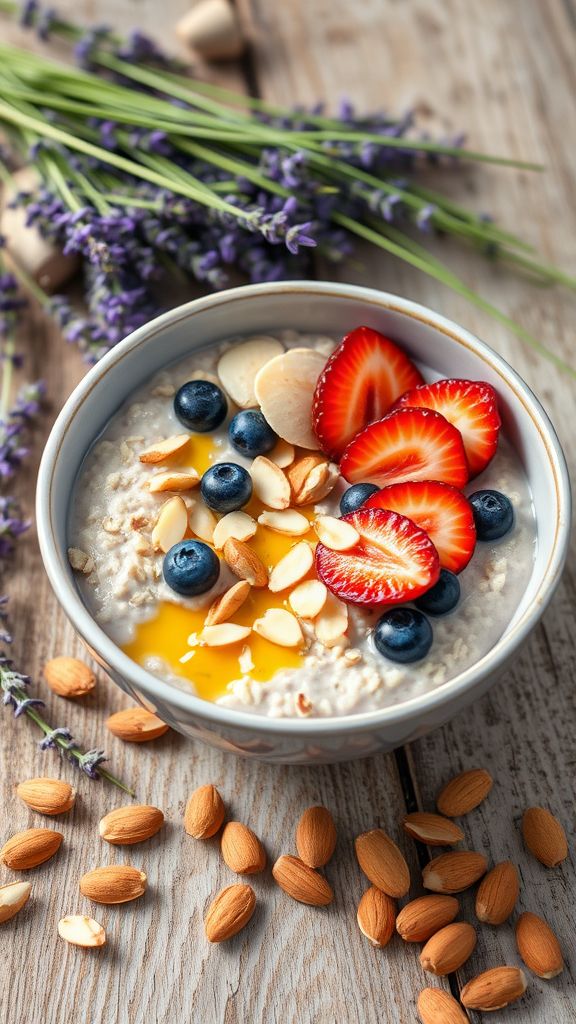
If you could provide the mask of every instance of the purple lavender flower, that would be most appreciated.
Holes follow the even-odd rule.
[[[41,380],[33,384],[25,385],[18,394],[14,404],[4,420],[0,420],[0,479],[10,479],[20,467],[28,453],[28,448],[22,443],[24,431],[32,422],[39,411],[41,399],[45,392],[45,385]]]
[[[39,5],[37,0],[25,0],[21,7],[19,22],[20,26],[24,28],[29,28],[33,26]]]

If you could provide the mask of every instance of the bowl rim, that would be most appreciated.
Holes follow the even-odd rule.
[[[570,485],[565,456],[551,421],[531,389],[506,360],[468,330],[417,302],[376,289],[347,283],[297,280],[240,286],[195,299],[154,318],[121,341],[90,370],[67,399],[48,437],[39,469],[36,498],[36,514],[39,544],[44,566],[53,589],[73,627],[101,661],[145,696],[154,707],[158,701],[211,723],[261,734],[305,735],[354,734],[411,719],[448,704],[503,666],[531,631],[545,610],[559,581],[567,553],[570,533],[571,503]],[[169,326],[216,307],[273,295],[304,294],[318,297],[351,299],[372,307],[394,311],[424,323],[481,357],[514,393],[531,418],[542,440],[554,478],[558,514],[551,554],[534,601],[508,633],[470,667],[434,689],[380,709],[348,715],[313,718],[273,718],[211,702],[161,680],[130,659],[101,628],[89,612],[74,581],[68,575],[68,559],[62,556],[52,515],[52,480],[62,445],[85,400],[111,370],[118,366],[129,353]]]

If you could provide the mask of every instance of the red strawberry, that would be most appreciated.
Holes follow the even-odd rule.
[[[468,470],[464,447],[459,431],[440,414],[427,409],[400,408],[381,420],[366,427],[346,448],[340,464],[341,473],[350,483],[373,482],[380,486],[410,480],[437,480],[461,488],[468,480]]]
[[[463,440],[471,477],[478,475],[490,462],[496,451],[501,422],[498,410],[496,392],[492,386],[484,382],[459,379],[443,379],[431,384],[423,384],[409,391],[396,402],[396,407],[425,407],[439,412],[460,431]]]
[[[417,598],[438,580],[440,569],[438,554],[428,535],[409,519],[390,510],[362,508],[342,518],[354,526],[360,535],[360,540],[355,547],[345,552],[331,550],[318,542],[316,549],[316,571],[331,592],[344,601],[368,605],[403,602]]]
[[[395,402],[407,389],[415,387],[423,382],[422,376],[402,350],[397,345],[374,329],[362,326],[349,333],[329,359],[318,381],[314,398],[312,418],[313,426],[321,448],[332,458],[338,460],[347,445],[358,432],[368,424],[385,416]]]
[[[441,566],[458,574],[468,563],[474,551],[476,540],[476,533],[471,505],[460,491],[450,485],[433,481],[410,481],[390,485],[372,495],[363,507],[390,509],[408,518],[428,534],[438,552]]]

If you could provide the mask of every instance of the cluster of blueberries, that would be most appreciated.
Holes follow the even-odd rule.
[[[378,651],[391,660],[409,664],[426,656],[432,644],[433,632],[427,616],[441,616],[453,610],[460,599],[460,585],[457,575],[443,568],[437,583],[417,600],[413,609],[407,605],[388,610],[378,619],[372,638]],[[186,596],[196,596],[209,590],[217,583],[221,563],[212,548],[201,541],[185,540],[174,545],[166,554],[163,565],[164,580],[174,591]],[[205,380],[195,380],[183,384],[174,397],[174,410],[179,421],[190,430],[203,433],[215,430],[224,422],[228,411],[226,396],[216,384]],[[211,510],[224,514],[244,507],[252,497],[252,480],[246,469],[236,462],[217,463],[203,474],[200,487],[204,502]],[[495,490],[480,490],[469,496],[479,541],[493,541],[503,536],[511,529],[514,519],[513,507],[507,496]],[[231,446],[241,454],[251,458],[268,453],[279,439],[258,409],[239,411],[231,420],[228,430]],[[355,511],[379,488],[371,483],[359,483],[348,488],[341,498],[340,511],[342,516]]]
[[[415,608],[403,606],[388,610],[379,619],[374,629],[373,640],[378,651],[391,660],[402,663],[411,663],[426,657],[433,641],[433,631],[427,615],[438,616],[446,614],[455,608],[460,598],[460,583],[457,575],[443,568],[435,585],[415,601]],[[514,520],[513,506],[508,497],[499,491],[487,489],[474,492],[468,499],[472,507],[478,541],[494,541],[505,535],[512,527]],[[369,482],[352,485],[343,495],[340,504],[341,515],[345,515],[360,508],[379,488]]]

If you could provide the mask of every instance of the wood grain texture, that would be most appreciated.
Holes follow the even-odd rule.
[[[112,769],[136,786],[139,799],[163,807],[167,827],[150,842],[130,849],[111,848],[97,837],[99,816],[125,801],[117,791],[74,774],[53,752],[38,753],[33,725],[4,721],[0,737],[1,841],[16,830],[45,822],[14,799],[13,786],[23,778],[45,773],[76,780],[80,795],[73,813],[52,822],[66,837],[57,858],[30,873],[34,898],[1,933],[0,1002],[1,1019],[58,1024],[71,1019],[97,1024],[183,1021],[210,1024],[377,1024],[411,1024],[417,992],[430,981],[419,968],[416,952],[395,941],[384,951],[373,950],[356,930],[355,907],[365,885],[353,858],[353,834],[376,823],[396,834],[407,800],[432,810],[438,787],[456,771],[476,765],[489,767],[497,781],[488,801],[463,822],[469,844],[495,861],[508,857],[520,865],[522,907],[542,914],[557,930],[567,957],[567,971],[551,983],[532,979],[528,995],[508,1016],[518,1024],[570,1024],[576,1020],[572,912],[576,887],[573,859],[549,872],[523,851],[518,825],[524,806],[543,802],[560,816],[574,844],[573,780],[575,763],[576,577],[573,557],[551,608],[512,669],[489,695],[445,728],[415,743],[404,755],[317,769],[250,765],[169,734],[153,744],[132,747],[105,734],[104,716],[127,702],[102,675],[97,690],[83,701],[63,701],[42,688],[53,724],[67,724],[86,746],[105,745]],[[238,0],[242,16],[254,35],[252,74],[262,94],[282,102],[312,103],[322,96],[332,106],[346,93],[362,108],[417,109],[422,122],[448,133],[465,128],[474,147],[546,162],[545,175],[488,168],[454,171],[454,193],[495,214],[502,224],[516,227],[548,257],[572,269],[576,228],[573,111],[576,70],[576,14],[571,0],[488,0],[472,6],[465,0],[365,0],[361,5],[338,0]],[[293,903],[265,875],[254,879],[259,906],[246,931],[224,947],[209,947],[202,934],[201,917],[213,893],[235,879],[219,860],[216,840],[199,844],[185,835],[180,821],[190,789],[209,780],[220,787],[231,815],[250,824],[265,842],[270,859],[294,849],[294,827],[303,807],[321,801],[333,811],[340,834],[336,855],[326,872],[337,893],[334,907],[316,911]],[[461,299],[393,260],[361,252],[340,276],[411,296],[470,326],[508,357],[539,394],[556,423],[573,467],[574,385]],[[17,657],[37,679],[45,659],[59,653],[80,654],[81,648],[49,590],[32,531],[20,544],[10,587]],[[541,289],[452,245],[437,247],[467,281],[574,362],[573,300],[551,289]],[[28,375],[47,377],[53,415],[84,371],[79,355],[36,318],[22,339],[29,351]],[[136,23],[169,45],[169,24],[187,8],[187,0],[67,3],[60,8],[125,29]],[[132,863],[148,872],[150,886],[146,898],[125,907],[97,908],[78,894],[78,879],[88,869],[106,863]],[[105,949],[85,952],[65,946],[55,932],[60,915],[88,911],[106,926],[110,942]],[[497,962],[517,962],[510,927],[483,928],[477,950],[454,984]],[[49,415],[43,422],[21,492],[28,506]],[[234,65],[218,73],[219,80],[242,88],[241,69]],[[417,851],[409,839],[400,840],[418,880]],[[0,885],[15,876],[2,867]],[[11,28],[6,37],[23,39]]]

